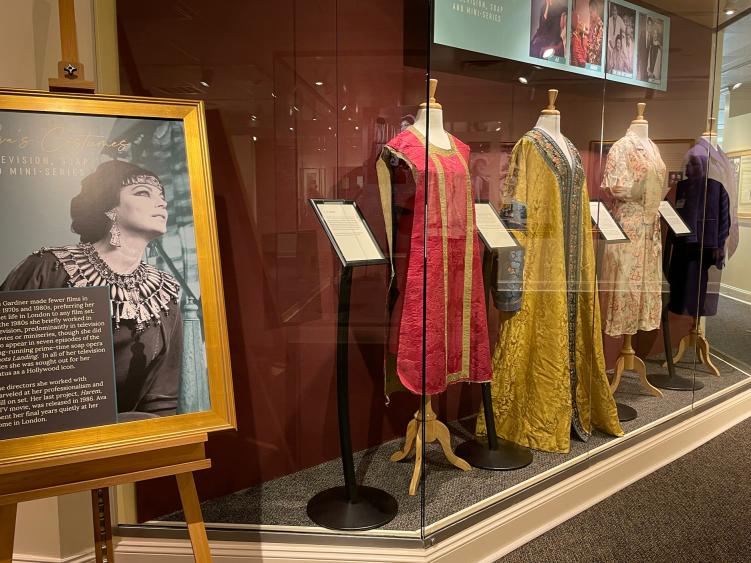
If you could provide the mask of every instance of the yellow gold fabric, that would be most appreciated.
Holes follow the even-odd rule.
[[[616,408],[605,373],[599,305],[596,292],[595,265],[588,195],[579,155],[574,146],[568,143],[574,159],[573,171],[558,147],[542,131],[534,130],[520,140],[513,151],[508,179],[512,197],[527,207],[527,224],[525,232],[514,232],[525,250],[522,306],[519,312],[502,323],[498,342],[493,353],[493,409],[497,434],[503,438],[524,446],[551,452],[569,452],[572,429],[585,440],[594,427],[612,435],[622,436]],[[481,412],[477,425],[477,434],[486,434],[485,420]]]

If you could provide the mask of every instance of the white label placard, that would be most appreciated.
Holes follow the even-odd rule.
[[[476,224],[481,238],[486,246],[490,249],[517,247],[518,243],[509,232],[505,226],[497,213],[490,203],[475,203],[475,216]]]
[[[666,222],[676,235],[687,235],[691,233],[691,229],[686,224],[677,212],[669,202],[665,200],[662,200],[659,206],[659,211],[661,215]]]
[[[352,202],[330,201],[316,201],[314,203],[330,235],[344,260],[348,263],[381,260],[385,259],[370,230],[362,217]]]
[[[613,242],[620,241],[624,242],[629,240],[627,236],[602,202],[598,201],[590,201],[590,209],[591,217],[604,239],[609,242]]]

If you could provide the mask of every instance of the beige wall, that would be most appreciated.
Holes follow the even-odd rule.
[[[736,252],[725,268],[722,276],[723,292],[738,298],[751,301],[751,219],[740,219],[739,224],[739,244]],[[732,152],[744,150],[751,150],[751,113],[747,113],[728,118],[724,131],[723,148],[726,152]]]
[[[0,70],[0,87],[36,89],[48,90],[48,78],[57,76],[57,64],[61,57],[60,50],[59,16],[57,0],[2,0],[2,16],[0,20],[0,50],[3,54]],[[94,49],[93,18],[93,0],[75,0],[75,4],[80,62],[84,65],[87,79],[94,80],[96,75]]]
[[[726,152],[734,152],[744,150],[751,150],[751,113],[747,113],[728,118],[725,126],[723,142],[723,150]]]

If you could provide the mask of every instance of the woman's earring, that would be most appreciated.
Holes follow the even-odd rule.
[[[110,228],[110,244],[114,247],[121,247],[121,233],[118,224],[118,217],[116,211],[112,210],[105,213],[108,219],[112,220],[112,224]]]

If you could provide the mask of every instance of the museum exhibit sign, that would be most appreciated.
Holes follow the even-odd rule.
[[[0,471],[30,460],[50,459],[144,442],[156,449],[160,441],[236,427],[226,325],[203,102],[3,90],[0,94],[0,236],[4,242],[0,262]]]

